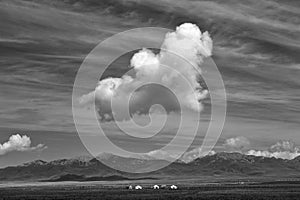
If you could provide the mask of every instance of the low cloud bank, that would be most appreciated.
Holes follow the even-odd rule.
[[[226,139],[223,145],[224,146],[226,150],[224,151],[235,152],[239,152],[248,155],[279,158],[284,159],[289,159],[289,160],[293,159],[298,156],[300,156],[300,148],[293,142],[288,140],[286,141],[279,141],[275,144],[271,145],[271,146],[264,150],[260,150],[252,149],[250,147],[250,142],[248,138],[241,136],[237,136],[239,137],[235,137],[227,139]]]
[[[147,153],[146,153],[142,156],[140,157],[143,159],[151,160],[152,159],[156,159],[169,161],[171,162],[177,159],[178,157],[178,155],[177,154],[173,154],[162,150],[155,150],[151,151]]]
[[[203,157],[203,154],[201,154],[201,148],[199,147],[200,148],[195,148],[191,150],[186,152],[182,155],[180,156],[179,154],[166,152],[167,151],[157,150],[151,151],[147,153],[142,157],[140,158],[149,159],[157,159],[170,161],[179,160],[186,163],[190,162],[200,157]],[[216,152],[212,150],[206,155],[212,155],[216,154]]]
[[[250,146],[250,142],[246,137],[240,136],[238,137],[237,137],[226,139],[224,144],[225,148],[229,150],[230,151],[241,151],[249,147]]]
[[[300,156],[300,147],[295,144],[294,142],[290,141],[279,141],[275,144],[271,145],[270,147],[265,150],[260,150],[250,149],[250,141],[247,137],[239,136],[237,137],[229,138],[224,141],[223,147],[225,147],[225,152],[236,152],[247,155],[259,156],[271,158],[271,157],[291,160],[299,156]],[[199,147],[186,152],[181,156],[175,153],[171,153],[159,150],[156,150],[146,153],[144,159],[161,159],[170,161],[178,159],[184,162],[190,162],[198,158],[203,157],[203,154],[201,154],[201,147]],[[213,155],[217,153],[216,151],[212,150],[207,154],[208,156]]]
[[[185,162],[190,162],[196,159],[204,156],[202,150],[201,152],[201,147],[193,149],[192,150],[185,153],[183,155],[180,159]],[[217,153],[213,150],[212,150],[208,153],[204,155],[208,155],[208,156],[216,154]]]
[[[207,31],[202,33],[196,25],[189,23],[185,23],[177,27],[175,31],[167,34],[162,45],[162,49],[158,55],[147,49],[143,49],[132,56],[129,67],[134,71],[135,76],[124,75],[120,78],[110,77],[99,81],[97,86],[94,91],[82,96],[79,101],[83,105],[87,105],[94,101],[101,120],[106,121],[117,120],[115,121],[128,120],[128,116],[122,112],[124,111],[124,102],[130,101],[129,109],[130,115],[137,114],[149,114],[149,109],[154,104],[159,104],[163,106],[167,113],[179,111],[182,109],[190,109],[198,112],[202,110],[202,106],[201,101],[207,96],[208,91],[202,88],[199,82],[200,70],[199,66],[203,63],[203,58],[211,56],[212,52],[212,41]],[[154,82],[164,86],[172,91],[175,91],[178,101],[182,103],[185,108],[180,108],[177,101],[174,100],[174,94],[170,92],[166,92],[162,96],[159,87],[144,86],[142,85]],[[117,113],[112,114],[111,104],[112,100],[117,108]],[[133,88],[139,88],[131,95]]]
[[[288,159],[290,160],[295,158],[298,156],[300,156],[300,148],[295,145],[296,144],[290,141],[280,141],[275,144],[271,146],[268,150],[250,150],[245,154],[250,155],[268,157],[280,158],[284,159]]]
[[[24,135],[22,136],[18,134],[10,136],[10,137],[8,141],[2,144],[0,144],[0,155],[4,155],[10,152],[15,151],[23,152],[26,151],[42,150],[48,147],[43,144],[38,144],[37,146],[31,147],[31,140],[28,136]]]

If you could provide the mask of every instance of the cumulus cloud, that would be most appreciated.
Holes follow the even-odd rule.
[[[201,72],[199,67],[205,57],[211,56],[212,52],[212,41],[207,31],[202,33],[196,25],[190,23],[186,23],[177,27],[175,31],[167,34],[161,47],[162,50],[157,54],[148,49],[143,49],[132,56],[129,67],[134,71],[135,76],[125,75],[119,78],[111,77],[99,81],[97,86],[94,91],[82,96],[79,101],[83,105],[89,105],[94,100],[101,120],[103,121],[118,120],[125,120],[129,117],[125,114],[124,102],[130,102],[129,109],[130,115],[137,114],[148,114],[152,104],[161,104],[165,109],[167,113],[179,111],[181,109],[189,109],[199,112],[202,108],[201,102],[207,95],[208,91],[202,88],[198,81]],[[118,112],[112,115],[111,103],[113,100]],[[150,82],[154,82],[165,87],[151,86],[142,86]],[[175,100],[173,92],[166,92],[166,87],[176,93],[177,101]],[[178,100],[185,107],[180,109]],[[176,53],[185,59],[183,59],[175,55]],[[199,68],[196,71],[195,67]]]
[[[223,146],[229,151],[238,151],[240,152],[246,149],[250,146],[250,142],[246,137],[242,136],[239,136],[237,137],[226,139]]]
[[[293,159],[298,156],[300,156],[300,148],[297,146],[291,141],[280,141],[275,144],[271,146],[268,150],[250,150],[245,154],[250,155],[267,157],[270,157],[286,159]]]
[[[22,136],[18,134],[10,136],[10,137],[8,141],[2,144],[0,144],[0,155],[3,155],[10,152],[15,151],[19,151],[23,152],[25,151],[42,150],[46,148],[48,148],[43,144],[38,144],[37,146],[33,147],[31,147],[31,140],[28,136],[24,135]]]

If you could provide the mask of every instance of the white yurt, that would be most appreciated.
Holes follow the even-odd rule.
[[[135,187],[136,190],[141,190],[142,188],[142,186],[138,185],[136,186]]]
[[[159,189],[159,186],[158,185],[154,185],[153,188],[154,189]]]
[[[175,185],[171,185],[170,188],[170,189],[175,190],[179,188]]]

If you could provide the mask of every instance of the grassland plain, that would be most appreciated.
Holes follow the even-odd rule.
[[[99,182],[95,183],[68,183],[44,184],[40,185],[36,184],[32,185],[10,185],[6,187],[2,186],[0,189],[0,200],[21,200],[19,199],[27,200],[66,199],[99,199],[104,200],[125,199],[129,200],[142,199],[162,199],[166,200],[170,199],[205,199],[228,200],[238,199],[249,200],[263,200],[267,199],[278,200],[298,200],[300,197],[300,183],[291,181],[291,182],[286,181],[284,182],[249,183],[240,182],[193,185],[189,183],[185,183],[181,182],[178,190],[171,190],[167,189],[153,190],[150,183],[141,183],[143,190],[130,190],[126,189],[127,184],[121,182],[117,184],[103,184]]]

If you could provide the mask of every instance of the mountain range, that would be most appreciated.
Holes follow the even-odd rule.
[[[245,155],[240,153],[233,153],[222,152],[212,155],[208,155],[204,157],[198,158],[188,163],[178,162],[173,162],[166,167],[151,173],[126,173],[110,168],[101,162],[109,163],[113,166],[117,167],[121,165],[125,167],[138,170],[146,168],[153,165],[159,165],[166,162],[165,160],[158,160],[131,158],[123,157],[105,153],[95,158],[87,156],[83,156],[69,159],[61,159],[48,162],[42,160],[38,160],[17,166],[12,166],[0,169],[0,180],[3,181],[66,181],[100,181],[129,180],[152,179],[191,177],[193,178],[206,176],[221,177],[235,176],[240,177],[258,177],[267,176],[300,178],[300,155],[292,160]]]

